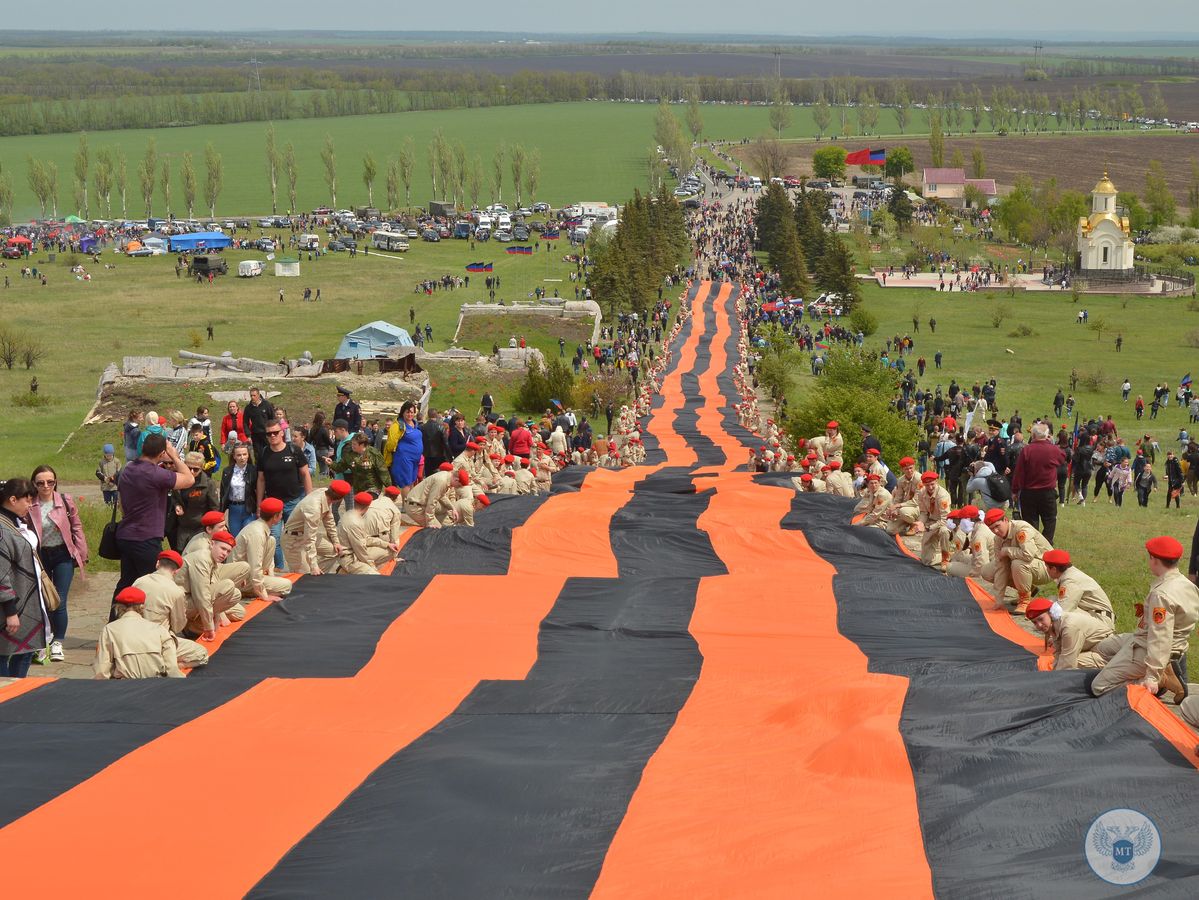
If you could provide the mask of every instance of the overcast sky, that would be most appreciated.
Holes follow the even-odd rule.
[[[47,6],[36,4],[9,4],[4,11],[5,29],[86,29],[205,30],[228,31],[254,37],[251,29],[316,29],[397,31],[436,30],[572,32],[664,32],[820,35],[901,33],[945,38],[954,34],[1018,36],[1055,40],[1091,39],[1103,31],[1119,39],[1137,33],[1176,38],[1199,34],[1199,3],[1194,0],[1013,0],[992,4],[964,3],[959,0],[911,0],[898,4],[843,5],[787,0],[648,2],[644,0],[518,0],[514,4],[488,0],[456,0],[448,3],[396,2],[392,0],[361,0],[347,6],[323,0],[291,0],[282,4],[260,3],[182,7],[176,4],[116,4],[82,0],[60,0]]]

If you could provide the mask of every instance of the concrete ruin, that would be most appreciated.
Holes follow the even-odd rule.
[[[592,343],[598,343],[602,317],[599,304],[592,300],[558,300],[547,299],[539,303],[520,301],[505,305],[476,303],[462,305],[453,341],[458,340],[465,318],[469,316],[489,315],[487,316],[530,315],[551,318],[582,319],[593,318]]]

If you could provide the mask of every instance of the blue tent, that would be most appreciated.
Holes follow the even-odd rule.
[[[170,252],[220,249],[231,246],[232,239],[220,232],[199,232],[194,233],[170,236]]]
[[[386,356],[389,349],[399,346],[413,346],[414,342],[407,331],[395,325],[380,320],[361,326],[346,334],[336,355],[336,359],[370,359]]]

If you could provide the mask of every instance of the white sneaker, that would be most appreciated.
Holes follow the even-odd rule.
[[[51,642],[49,650],[49,657],[52,662],[63,662],[65,657],[61,641],[55,640]]]

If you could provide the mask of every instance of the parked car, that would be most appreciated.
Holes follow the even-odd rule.
[[[527,242],[530,238],[530,233],[528,229],[522,226],[518,226],[513,229],[512,233],[513,239],[519,242]]]
[[[346,250],[357,250],[358,245],[356,240],[348,238],[343,238],[339,240]]]
[[[531,216],[533,213],[532,209],[523,207],[516,210],[513,214],[515,216],[519,216],[524,217]]]
[[[274,227],[275,223],[275,220],[271,218],[263,218],[258,220],[257,225],[261,228],[267,228]]]
[[[7,259],[20,259],[22,256],[22,252],[20,248],[16,246],[5,246],[0,254]]]
[[[449,227],[445,225],[439,225],[436,230],[440,238],[445,239],[450,238],[452,233]]]
[[[550,210],[550,204],[543,202],[538,202],[533,204],[531,208],[534,213],[548,213]]]
[[[407,230],[407,236],[411,239],[419,238],[421,235],[417,229],[413,228]]]
[[[505,230],[496,230],[494,237],[496,241],[505,242],[511,241],[513,237],[512,232]]]
[[[330,252],[337,252],[344,251],[346,248],[342,242],[337,240],[330,240],[327,245],[326,249]]]
[[[127,256],[132,257],[144,257],[164,255],[166,250],[160,247],[151,247],[143,246],[135,250],[127,252]]]
[[[277,244],[273,238],[261,238],[252,243],[255,248],[264,252],[274,252],[277,248]]]
[[[425,230],[421,236],[424,241],[431,242],[439,242],[441,238],[439,234],[435,229],[430,228]]]

